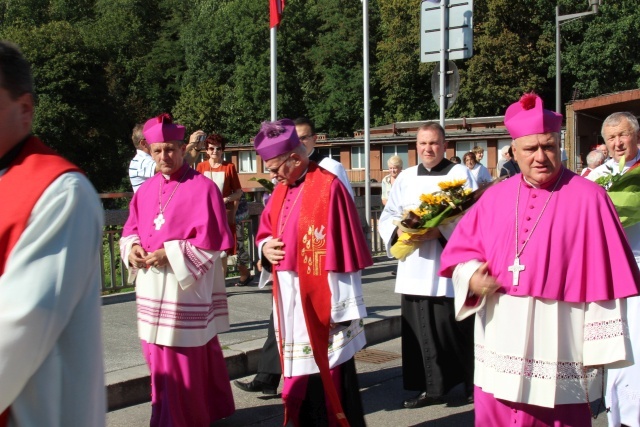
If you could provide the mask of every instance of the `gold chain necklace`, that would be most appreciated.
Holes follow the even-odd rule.
[[[164,207],[162,207],[162,191],[164,183],[164,176],[159,187],[159,213],[157,217],[153,221],[155,225],[155,230],[160,230],[161,226],[165,223],[165,221],[163,213],[166,208],[176,192],[182,181],[189,170],[188,166],[170,196]]]
[[[516,205],[515,232],[515,257],[514,264],[508,267],[508,271],[513,272],[513,279],[512,286],[518,286],[519,282],[519,273],[525,269],[525,265],[519,263],[519,259],[536,228],[552,196],[559,184],[562,178],[564,171],[563,167],[561,173],[545,203],[539,215],[521,249],[518,252],[519,230],[519,224],[518,220],[520,191],[521,189],[522,181],[520,181],[517,194]]]

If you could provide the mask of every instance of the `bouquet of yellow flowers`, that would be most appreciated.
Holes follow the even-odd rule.
[[[461,179],[450,181],[439,182],[440,191],[429,194],[421,194],[418,208],[405,211],[403,220],[394,222],[403,233],[389,251],[396,259],[403,260],[417,248],[420,242],[412,241],[411,236],[416,235],[422,235],[430,229],[450,221],[462,214],[477,200],[484,189],[474,192],[468,188],[464,188],[467,179]]]

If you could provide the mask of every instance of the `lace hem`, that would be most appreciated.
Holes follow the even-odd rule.
[[[481,345],[475,344],[475,359],[489,369],[499,373],[517,375],[528,379],[567,380],[582,380],[587,379],[592,380],[597,376],[598,368],[585,368],[581,362],[553,362],[502,354],[487,350]]]
[[[609,320],[589,323],[586,323],[584,327],[584,341],[593,341],[609,339],[625,335],[624,331],[625,329],[622,319],[615,319]]]

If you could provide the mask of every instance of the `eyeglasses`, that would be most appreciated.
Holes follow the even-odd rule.
[[[290,155],[282,161],[277,167],[273,168],[267,168],[267,172],[274,175],[278,175],[281,167],[284,164],[290,159]]]
[[[224,150],[220,147],[211,147],[207,148],[207,151],[222,151]]]

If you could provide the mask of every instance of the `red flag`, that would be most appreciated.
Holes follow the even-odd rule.
[[[284,9],[285,5],[285,0],[270,0],[270,28],[272,28],[279,25],[281,20],[282,13]]]

